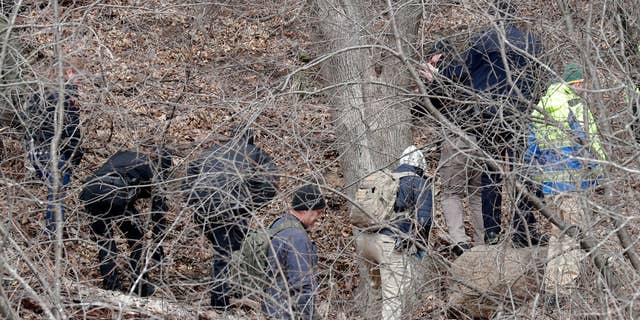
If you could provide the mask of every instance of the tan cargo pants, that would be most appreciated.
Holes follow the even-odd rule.
[[[471,144],[465,142],[462,138],[449,136],[443,142],[441,155],[439,164],[442,189],[442,200],[443,213],[448,227],[449,235],[454,243],[471,243],[465,232],[464,225],[464,213],[463,200],[467,198],[470,217],[473,228],[473,239],[476,245],[484,244],[484,226],[482,214],[481,183],[482,164],[474,160],[470,153],[473,149]],[[474,145],[476,140],[472,138]]]
[[[374,289],[381,289],[382,293],[382,319],[387,320],[400,320],[402,317],[402,311],[407,300],[405,296],[408,292],[412,277],[411,255],[395,251],[395,240],[390,236],[374,233],[357,233],[355,240],[358,253],[364,260]]]

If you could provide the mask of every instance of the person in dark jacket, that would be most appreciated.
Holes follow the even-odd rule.
[[[152,295],[156,288],[147,281],[147,276],[141,272],[145,267],[142,259],[144,250],[143,241],[145,232],[140,223],[140,214],[135,206],[137,199],[151,198],[151,216],[154,246],[153,260],[160,262],[164,255],[162,243],[166,226],[166,215],[167,207],[163,189],[163,182],[172,163],[171,155],[164,150],[158,149],[150,156],[134,151],[119,151],[109,158],[87,181],[79,197],[85,204],[86,213],[94,219],[90,226],[98,244],[99,252],[100,272],[103,278],[103,288],[107,290],[121,290],[122,286],[116,264],[116,242],[113,237],[113,229],[117,226],[125,236],[130,250],[129,266],[133,291],[137,294],[144,297]]]
[[[397,173],[412,173],[400,179],[396,199],[394,205],[395,218],[390,221],[389,226],[373,232],[367,231],[362,231],[356,234],[356,246],[360,256],[365,259],[374,288],[382,290],[382,319],[402,319],[403,305],[406,301],[406,293],[412,277],[412,259],[415,252],[420,258],[424,253],[423,249],[426,247],[431,224],[432,198],[431,186],[423,176],[426,163],[423,153],[414,146],[409,146],[404,151],[400,159],[400,165],[392,172]]]
[[[78,86],[70,81],[64,87],[63,93],[53,89],[48,89],[43,92],[38,92],[30,98],[24,119],[25,123],[25,143],[28,153],[28,157],[38,176],[46,182],[49,190],[47,211],[45,216],[47,229],[51,234],[55,232],[57,223],[53,211],[57,201],[64,199],[66,186],[70,183],[73,168],[79,164],[83,155],[81,144],[80,110],[77,102],[78,94]],[[56,108],[61,99],[63,109],[63,117],[61,121],[60,136],[56,140],[56,125],[55,118]],[[57,190],[54,189],[55,180],[53,166],[57,166],[58,174]],[[70,80],[76,75],[70,68],[66,73],[66,77]],[[55,157],[51,150],[54,139],[57,147]],[[63,220],[64,218],[64,205],[60,203]],[[56,164],[52,162],[57,158]]]
[[[318,287],[316,276],[318,259],[316,246],[306,231],[311,230],[322,214],[326,205],[323,195],[317,186],[309,184],[298,188],[292,197],[291,210],[273,223],[270,228],[276,228],[280,225],[292,221],[299,223],[300,227],[287,228],[275,234],[272,238],[268,258],[268,279],[273,279],[272,285],[266,287],[262,307],[263,313],[270,318],[283,319],[306,319],[310,320],[315,318],[315,295]]]
[[[511,168],[515,160],[519,160],[525,148],[528,125],[530,121],[530,109],[535,98],[537,88],[539,64],[534,60],[542,54],[542,46],[538,38],[530,32],[525,31],[516,24],[516,10],[511,2],[498,0],[492,8],[497,28],[492,28],[481,33],[473,39],[471,47],[461,55],[462,59],[454,62],[441,70],[436,66],[442,55],[434,55],[421,71],[422,75],[430,82],[434,81],[436,73],[454,82],[464,83],[468,81],[472,91],[481,102],[474,104],[467,117],[473,119],[473,129],[467,131],[488,154],[497,155],[508,163]],[[482,208],[486,241],[491,244],[496,243],[501,230],[502,202],[501,190],[503,185],[501,173],[487,169],[481,176],[482,188]],[[532,213],[532,206],[528,201],[520,200],[514,220],[514,243],[518,245],[539,244],[542,239],[535,229],[535,219]]]
[[[227,268],[232,252],[238,250],[247,233],[248,223],[253,212],[275,197],[278,184],[277,170],[270,155],[255,144],[252,129],[238,128],[232,140],[204,151],[200,158],[190,163],[187,170],[187,178],[183,187],[187,204],[195,211],[194,216],[196,221],[203,229],[205,235],[213,245],[214,253],[212,273],[213,283],[211,302],[214,309],[224,310],[229,307],[232,293],[231,286],[227,280]]]

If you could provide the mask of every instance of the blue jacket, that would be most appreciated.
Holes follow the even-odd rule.
[[[409,217],[400,217],[392,222],[393,228],[383,230],[379,232],[396,238],[404,238],[411,235],[412,231],[416,231],[419,236],[418,240],[422,245],[426,245],[431,224],[432,200],[432,190],[427,180],[421,177],[421,170],[413,166],[404,164],[396,168],[393,172],[412,172],[417,174],[401,178],[396,200],[394,204],[394,212],[399,213],[409,213]],[[394,231],[404,233],[404,237],[401,236]],[[417,221],[419,225],[414,225],[413,221]],[[415,220],[411,219],[412,216]]]
[[[317,289],[316,272],[318,259],[316,246],[306,232],[296,228],[288,228],[276,234],[271,241],[271,246],[268,256],[269,270],[268,279],[273,279],[272,285],[266,288],[262,307],[263,311],[267,316],[282,319],[313,319],[314,313],[314,297]],[[288,212],[272,224],[272,228],[287,220],[299,219]]]
[[[493,28],[476,37],[470,49],[462,54],[463,62],[455,61],[443,70],[442,74],[449,79],[461,81],[469,80],[474,91],[488,93],[499,99],[504,96],[517,98],[517,94],[509,83],[507,71],[504,64],[500,45],[502,36]],[[519,52],[521,50],[534,57],[538,56],[542,51],[541,43],[537,37],[518,28],[512,24],[505,24],[505,44],[506,60],[512,73],[513,81],[527,101],[532,99],[535,85],[537,81],[532,74],[534,63],[525,53]]]

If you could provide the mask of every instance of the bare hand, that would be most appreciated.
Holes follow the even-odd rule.
[[[428,63],[420,66],[419,72],[427,81],[431,82],[433,81],[436,74],[438,74],[439,70],[436,66],[438,61],[442,58],[442,54],[436,54],[430,58]]]

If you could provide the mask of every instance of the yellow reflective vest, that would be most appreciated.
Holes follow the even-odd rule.
[[[555,83],[550,86],[532,114],[531,136],[529,138],[529,146],[527,152],[527,160],[534,165],[534,179],[543,184],[543,193],[548,194],[578,190],[593,186],[602,173],[598,164],[587,159],[596,159],[605,160],[605,155],[600,140],[596,123],[592,113],[585,108],[582,98],[575,93],[571,88],[562,83]]]

